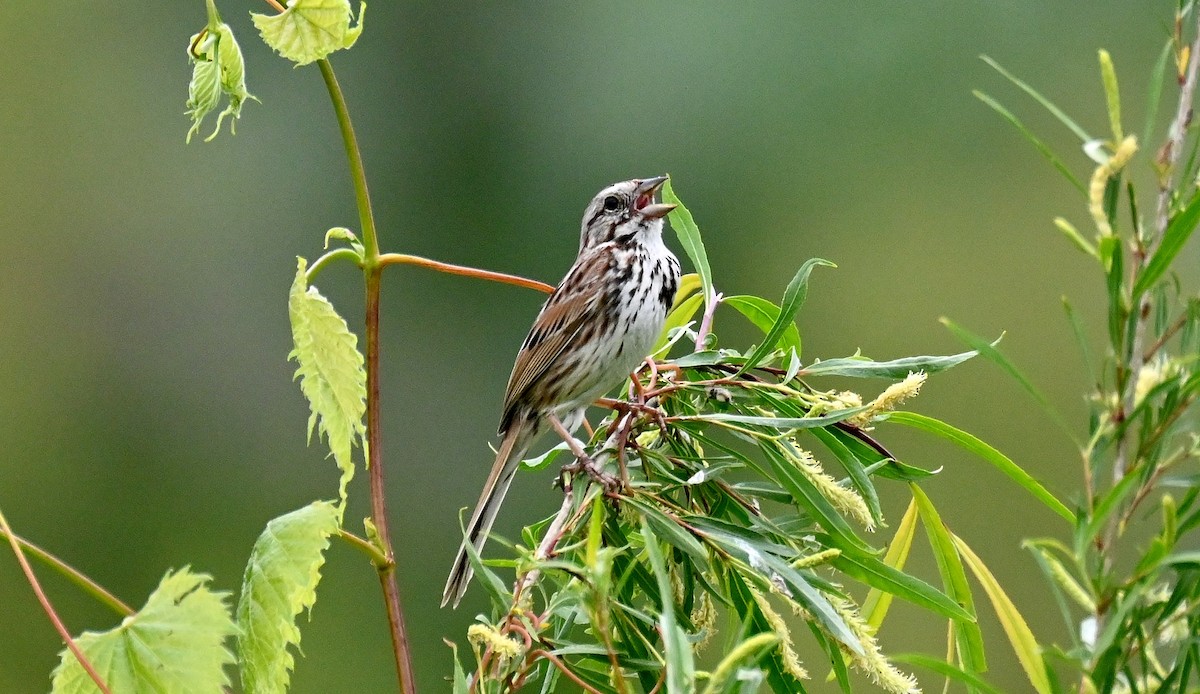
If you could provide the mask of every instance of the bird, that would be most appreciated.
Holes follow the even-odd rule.
[[[442,605],[458,606],[474,573],[468,558],[468,544],[481,551],[518,466],[536,437],[550,426],[570,444],[572,432],[582,423],[587,407],[624,380],[650,355],[675,297],[681,274],[679,261],[662,240],[663,220],[676,206],[654,200],[668,176],[618,182],[601,190],[587,206],[582,219],[579,250],[572,266],[542,306],[517,355],[506,390],[498,432],[502,438],[494,462],[468,524],[443,593]]]

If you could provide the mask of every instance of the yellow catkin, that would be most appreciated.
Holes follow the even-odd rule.
[[[926,374],[922,372],[910,372],[902,381],[891,385],[867,405],[867,409],[851,418],[850,423],[865,429],[876,416],[892,411],[899,405],[917,395],[926,379]]]
[[[1137,142],[1135,136],[1130,135],[1125,138],[1106,162],[1097,167],[1090,180],[1089,189],[1089,211],[1097,227],[1100,237],[1112,236],[1113,232],[1104,208],[1104,195],[1109,179],[1119,173],[1129,161],[1137,150]]]
[[[846,649],[842,649],[850,659],[855,668],[869,676],[877,686],[893,694],[921,694],[917,680],[911,675],[902,672],[895,668],[883,655],[869,625],[862,618],[853,603],[833,596],[827,596],[835,610],[858,640],[864,652],[861,656],[853,653]]]
[[[519,641],[502,636],[494,627],[485,624],[475,623],[468,627],[467,635],[470,642],[480,648],[490,647],[495,655],[503,662],[511,662],[524,657],[524,647]]]
[[[798,679],[809,679],[809,674],[800,664],[799,658],[793,647],[790,633],[783,618],[770,604],[765,595],[752,586],[748,586],[760,610],[763,614],[771,628],[779,639],[778,647],[783,665],[784,670]]]
[[[866,503],[857,492],[841,485],[832,477],[826,473],[822,467],[809,452],[786,443],[781,447],[784,454],[835,508],[861,524],[869,531],[874,531],[874,522]]]

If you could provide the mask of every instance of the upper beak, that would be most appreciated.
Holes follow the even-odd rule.
[[[677,206],[673,204],[653,203],[654,197],[668,177],[665,175],[643,180],[636,189],[638,194],[637,199],[647,199],[647,203],[636,210],[645,217],[652,218],[663,218]]]

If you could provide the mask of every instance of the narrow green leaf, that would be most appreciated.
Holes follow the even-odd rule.
[[[1066,236],[1068,240],[1082,252],[1094,258],[1099,259],[1099,254],[1095,246],[1090,242],[1083,238],[1080,232],[1067,220],[1061,217],[1056,217],[1053,221],[1056,228]]]
[[[908,653],[889,656],[890,660],[924,668],[975,689],[986,694],[1003,694],[1000,690],[989,684],[977,675],[963,670],[941,660],[922,654]]]
[[[971,615],[976,615],[973,599],[963,566],[949,532],[929,498],[917,484],[909,484],[928,539],[944,586],[949,597]],[[974,621],[956,620],[955,636],[960,660],[969,673],[982,673],[988,671],[983,640],[979,625]]]
[[[85,632],[73,639],[113,693],[125,694],[151,694],[197,692],[219,692],[231,684],[225,667],[234,663],[234,656],[225,646],[226,640],[236,633],[226,602],[229,593],[212,591],[208,586],[211,576],[193,573],[186,567],[175,572],[167,572],[142,609],[113,629],[105,632]],[[64,648],[52,676],[52,694],[89,694],[99,690],[70,650]]]
[[[674,611],[673,591],[664,559],[658,546],[658,541],[648,521],[643,517],[641,527],[645,548],[658,585],[658,590],[661,597],[659,621],[660,632],[664,643],[666,667],[666,691],[672,694],[687,694],[695,691],[695,676],[692,647],[685,634],[676,622]]]
[[[735,309],[749,320],[765,334],[769,333],[774,324],[779,320],[780,308],[772,302],[756,296],[742,295],[724,297],[721,303]],[[797,354],[801,354],[801,339],[797,328],[794,322],[788,322],[778,342],[779,347],[785,351],[789,349],[795,349]]]
[[[885,564],[899,571],[903,570],[907,560],[915,534],[917,515],[916,504],[914,499],[909,505],[897,528],[883,560]],[[892,594],[872,587],[863,603],[861,611],[864,619],[877,633],[884,621],[893,599]]]
[[[305,275],[306,261],[298,257],[298,269],[288,300],[294,347],[288,356],[299,364],[294,376],[300,379],[302,392],[310,405],[311,412],[308,424],[308,435],[311,439],[314,428],[325,437],[340,471],[339,494],[344,506],[347,486],[354,473],[352,447],[366,433],[363,418],[365,413],[366,379],[363,355],[357,350],[357,338],[331,304],[313,287],[308,287]]]
[[[332,502],[319,501],[271,520],[255,543],[247,565],[237,609],[239,658],[243,690],[249,694],[287,691],[294,660],[290,647],[299,647],[301,634],[295,620],[301,611],[311,609],[316,600],[316,590],[330,537],[339,530],[341,510]]]
[[[836,358],[814,363],[800,370],[800,376],[813,376],[817,375],[830,376],[894,378],[906,378],[911,372],[921,371],[933,373],[951,368],[976,356],[977,352],[971,351],[958,354],[945,356],[914,356],[883,362],[877,362],[863,357]]]
[[[1053,690],[1050,684],[1040,647],[1024,619],[988,568],[961,538],[952,536],[960,555],[980,583],[988,597],[1026,675],[1039,694],[1052,694]]]
[[[362,32],[366,3],[361,1],[357,25],[351,26],[353,11],[349,0],[288,0],[286,12],[271,15],[251,13],[252,19],[267,45],[299,66],[323,59],[333,52],[353,46]]]
[[[1166,274],[1175,258],[1181,251],[1200,221],[1200,190],[1191,197],[1184,209],[1172,218],[1162,236],[1159,247],[1147,264],[1145,270],[1140,274],[1134,287],[1133,294],[1135,300],[1152,287]]]
[[[1141,142],[1146,143],[1152,142],[1158,111],[1161,101],[1161,94],[1168,60],[1173,51],[1174,46],[1172,40],[1166,40],[1150,76],[1146,112],[1146,122]]]
[[[1098,382],[1097,372],[1089,343],[1083,323],[1065,295],[1061,299],[1064,310],[1071,325],[1073,335],[1080,350],[1088,375],[1090,384]]]
[[[939,320],[959,340],[985,358],[994,363],[1007,373],[1023,387],[1066,434],[1073,438],[1074,434],[1061,415],[1044,394],[992,343],[955,323],[947,317],[943,317]]]
[[[677,206],[668,214],[668,220],[701,280],[702,292],[706,306],[712,301],[714,294],[711,270],[699,230],[691,214],[674,192],[669,178],[662,186],[662,199],[664,203]]]
[[[870,552],[870,547],[856,535],[852,527],[813,483],[799,470],[797,466],[767,445],[760,446],[776,479],[791,495],[794,502],[807,512],[817,524],[830,533],[831,537],[835,538],[837,547],[852,547]]]
[[[1102,48],[1099,52],[1099,61],[1110,124],[1115,143],[1120,143],[1124,138],[1121,120],[1121,113],[1118,83],[1110,54]]]
[[[1035,90],[1029,85],[1013,75],[988,56],[980,55],[981,59],[1015,85],[1036,100],[1079,138],[1082,143],[1086,143],[1094,139],[1060,109],[1048,99]]]
[[[447,640],[443,640],[452,650],[453,671],[452,688],[452,694],[470,694],[469,682],[458,657],[457,645]]]
[[[652,505],[635,498],[629,497],[623,501],[639,511],[656,532],[671,545],[681,550],[694,560],[700,568],[707,566],[709,560],[708,555],[703,546],[692,534]]]
[[[974,95],[1004,118],[1020,132],[1078,191],[1086,196],[1087,192],[1084,185],[1057,155],[1020,120],[992,97],[981,91],[975,90]]]
[[[897,570],[871,555],[853,547],[842,547],[842,552],[828,562],[834,568],[864,583],[948,618],[963,622],[974,622],[974,616],[945,594],[926,582]]]
[[[898,411],[890,414],[887,421],[913,427],[939,436],[978,456],[991,464],[1040,501],[1047,507],[1071,523],[1075,523],[1075,515],[1039,482],[1008,458],[994,448],[968,433],[936,419],[905,411]]]
[[[819,258],[812,258],[804,263],[789,283],[785,291],[778,315],[760,343],[747,358],[745,364],[737,371],[738,375],[757,365],[773,350],[788,327],[795,328],[794,317],[806,299],[808,280],[813,268],[817,266],[836,267],[832,262]]]
[[[835,434],[838,430],[834,428],[817,427],[809,429],[813,436],[822,442],[838,460],[846,471],[851,484],[864,500],[875,526],[884,526],[882,513],[877,492],[868,474],[864,462]]]

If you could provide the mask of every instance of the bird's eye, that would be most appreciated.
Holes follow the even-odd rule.
[[[611,195],[606,197],[603,203],[604,210],[609,211],[615,211],[620,205],[620,199],[616,196]]]

